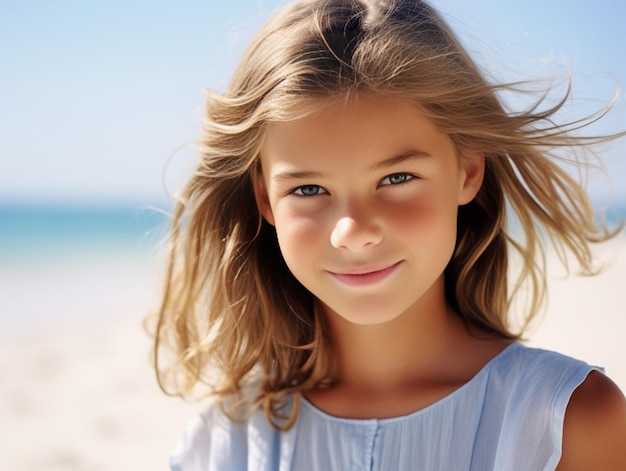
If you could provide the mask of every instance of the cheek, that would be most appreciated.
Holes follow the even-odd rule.
[[[279,245],[284,258],[290,268],[294,270],[293,265],[299,261],[308,258],[319,244],[322,237],[322,225],[315,219],[308,217],[296,216],[287,212],[278,212],[274,214],[276,218],[275,224]]]
[[[389,223],[394,225],[398,230],[404,232],[414,240],[429,244],[448,245],[455,242],[456,238],[457,208],[456,203],[446,192],[424,192],[418,197],[398,205],[390,205],[387,210]]]

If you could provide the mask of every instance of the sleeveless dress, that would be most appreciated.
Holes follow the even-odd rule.
[[[454,392],[425,408],[405,416],[386,419],[346,419],[330,416],[302,398],[300,412],[294,426],[286,432],[279,432],[268,424],[262,411],[258,411],[247,421],[240,423],[230,421],[218,407],[213,407],[195,419],[184,432],[170,459],[171,471],[275,471],[300,470],[307,471],[356,470],[497,471],[525,471],[554,470],[560,460],[563,424],[566,407],[573,392],[593,370],[602,370],[578,360],[550,351],[530,348],[514,342],[483,367],[474,378]]]

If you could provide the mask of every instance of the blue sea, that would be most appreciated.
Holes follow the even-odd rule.
[[[0,266],[27,264],[62,259],[72,259],[86,256],[149,255],[166,236],[169,222],[169,217],[164,210],[155,206],[111,205],[89,206],[75,206],[20,204],[6,204],[0,204]]]
[[[70,322],[78,318],[92,318],[126,313],[139,319],[156,304],[164,267],[163,246],[170,219],[165,211],[146,205],[104,205],[96,206],[29,204],[6,204],[0,204],[0,320],[0,328],[25,324],[29,327],[63,320]]]

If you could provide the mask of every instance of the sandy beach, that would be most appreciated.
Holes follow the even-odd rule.
[[[150,341],[141,328],[142,317],[155,301],[159,289],[160,266],[157,261],[122,257],[103,257],[98,264],[91,263],[88,270],[79,262],[20,270],[0,268],[0,286],[3,305],[12,315],[1,318],[0,343],[0,469],[10,471],[85,471],[166,470],[168,454],[182,428],[201,406],[165,396],[158,388],[149,362]],[[550,295],[547,315],[540,327],[531,333],[531,345],[553,349],[605,367],[607,372],[622,389],[626,389],[626,346],[622,337],[626,327],[626,240],[621,239],[605,246],[600,253],[607,266],[602,274],[593,278],[563,277],[557,269],[550,277]]]

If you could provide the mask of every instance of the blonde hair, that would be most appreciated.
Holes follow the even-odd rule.
[[[155,337],[155,361],[160,384],[169,393],[188,395],[198,383],[207,383],[218,399],[237,398],[229,409],[233,414],[245,406],[262,407],[269,421],[282,429],[292,425],[298,406],[284,417],[280,410],[286,399],[327,380],[329,348],[322,317],[316,314],[315,298],[292,276],[281,256],[274,229],[260,216],[253,193],[252,176],[256,171],[267,123],[293,119],[310,112],[324,100],[363,91],[401,99],[417,104],[453,141],[460,153],[479,150],[486,158],[485,182],[474,201],[459,208],[457,248],[445,272],[445,297],[467,323],[507,339],[519,339],[527,325],[540,309],[545,292],[544,239],[545,234],[561,254],[571,251],[584,274],[592,273],[594,260],[589,243],[606,239],[610,235],[597,223],[585,189],[562,167],[566,160],[578,167],[584,164],[586,148],[611,137],[581,137],[574,132],[602,116],[607,111],[561,126],[552,121],[569,96],[546,109],[542,97],[529,110],[507,114],[497,94],[512,87],[489,84],[440,16],[422,0],[304,0],[282,8],[258,34],[243,57],[225,94],[209,93],[200,162],[175,210],[171,239],[172,247]],[[522,286],[530,287],[530,300],[521,326],[515,330],[509,318],[510,306]],[[512,282],[508,277],[510,250],[521,255],[521,270]],[[516,240],[507,230],[507,210],[518,218],[522,237]],[[161,349],[167,343],[175,355],[172,369],[161,368]]]

